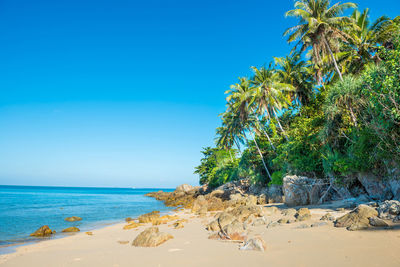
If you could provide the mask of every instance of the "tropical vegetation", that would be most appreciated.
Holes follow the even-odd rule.
[[[400,163],[400,17],[392,18],[382,16],[371,22],[369,8],[359,12],[355,3],[332,3],[328,0],[298,0],[285,16],[297,18],[297,24],[283,32],[292,48],[288,55],[274,58],[272,62],[262,67],[251,67],[252,73],[251,77],[242,77],[226,92],[226,111],[221,115],[221,125],[216,131],[216,146],[204,148],[201,163],[194,172],[200,175],[200,183],[215,187],[233,180],[249,178],[254,182],[268,184],[282,184],[282,177],[287,174],[297,174],[316,178],[333,180],[337,183],[352,183],[358,172],[372,172],[385,179],[393,176]]]

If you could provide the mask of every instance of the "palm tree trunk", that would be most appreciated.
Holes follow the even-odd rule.
[[[353,121],[353,122],[357,128],[357,126],[358,126],[356,118],[352,108],[350,104],[348,106],[350,111],[351,117]]]
[[[276,149],[273,144],[267,132],[263,129],[262,130],[267,138],[270,144],[274,151],[276,151]]]
[[[326,39],[326,37],[324,37],[324,41],[327,47],[331,57],[334,63],[335,68],[339,76],[341,81],[343,81],[343,78],[341,73],[338,67],[337,63],[330,46]]]
[[[278,125],[284,136],[287,142],[288,141],[289,141],[285,131],[283,128],[277,115],[275,109],[272,110],[277,121]]]
[[[233,159],[232,154],[230,149],[228,150],[231,160],[232,164],[233,163]]]
[[[269,178],[269,182],[271,180],[271,176],[269,171],[264,160],[263,156],[256,140],[253,133],[250,132],[254,142],[255,142],[255,144],[261,159],[264,167],[266,171]]]

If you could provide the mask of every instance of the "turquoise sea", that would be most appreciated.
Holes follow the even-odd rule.
[[[167,212],[171,210],[161,202],[149,197],[144,196],[146,193],[159,190],[170,191],[174,189],[162,189],[154,188],[144,189],[122,188],[99,188],[65,187],[21,186],[0,186],[0,254],[10,252],[10,246],[28,242],[34,242],[39,240],[28,236],[42,225],[48,225],[53,230],[58,231],[52,238],[57,238],[66,235],[61,233],[61,230],[71,226],[76,226],[85,231],[123,221],[127,217],[135,217],[141,214],[156,210],[163,212]],[[77,216],[82,217],[82,221],[76,222],[68,222],[63,219],[71,216]]]

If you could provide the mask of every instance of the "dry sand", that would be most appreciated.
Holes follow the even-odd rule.
[[[302,224],[310,224],[318,221],[322,215],[333,210],[318,207],[311,210],[312,219],[308,221],[282,225],[267,229],[265,225],[251,228],[250,236],[258,234],[267,242],[267,252],[245,251],[240,251],[238,243],[225,242],[207,239],[211,232],[206,231],[204,225],[206,221],[211,221],[213,217],[201,218],[195,217],[182,211],[177,213],[180,217],[190,219],[183,229],[174,229],[165,225],[159,226],[160,230],[172,234],[175,238],[155,248],[140,248],[131,246],[132,240],[144,229],[149,226],[143,226],[136,230],[123,230],[124,223],[118,224],[94,231],[92,236],[87,235],[83,232],[59,239],[45,241],[30,245],[19,247],[15,253],[0,256],[0,266],[28,266],[32,267],[61,266],[109,266],[113,267],[128,266],[224,266],[323,266],[400,266],[400,229],[375,229],[360,231],[348,231],[343,228],[335,228],[331,222],[324,226],[302,229],[296,228]],[[332,212],[337,218],[345,212]],[[283,215],[274,215],[273,219],[280,219]]]

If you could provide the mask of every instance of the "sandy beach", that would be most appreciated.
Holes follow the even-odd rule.
[[[336,228],[331,221],[324,226],[300,228],[305,225],[309,226],[316,222],[320,222],[321,216],[330,211],[333,216],[338,217],[349,211],[338,211],[334,209],[323,207],[310,208],[312,216],[310,220],[279,225],[269,229],[264,225],[250,227],[248,231],[250,236],[260,235],[266,242],[267,248],[265,252],[239,250],[240,244],[235,242],[212,240],[207,237],[212,233],[205,229],[205,225],[214,219],[215,212],[209,213],[204,217],[195,216],[187,210],[175,212],[179,217],[189,219],[182,229],[174,229],[170,223],[157,226],[162,231],[170,234],[175,237],[156,248],[142,248],[131,246],[132,242],[139,233],[151,224],[141,226],[137,229],[123,230],[124,223],[114,225],[93,231],[91,236],[81,232],[64,238],[45,241],[30,245],[19,247],[15,253],[0,256],[0,266],[111,266],[115,267],[122,266],[400,266],[400,228],[385,229],[373,228],[368,230],[356,231],[349,231],[344,228]],[[279,213],[267,217],[272,221],[277,220],[283,216]]]

